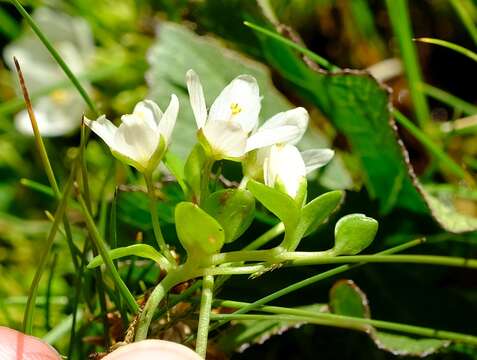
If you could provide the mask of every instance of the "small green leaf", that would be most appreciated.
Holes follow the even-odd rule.
[[[193,148],[188,157],[185,165],[184,172],[184,178],[187,185],[190,191],[188,195],[189,199],[197,199],[200,197],[202,169],[206,161],[206,154],[201,144],[197,143]]]
[[[335,256],[342,255],[355,255],[359,253],[371,244],[374,239],[378,229],[378,222],[374,219],[361,214],[351,214],[341,218],[337,223],[335,227],[335,244],[333,249],[333,253]]]
[[[329,301],[330,308],[333,313],[343,315],[362,318],[370,318],[370,311],[366,296],[358,286],[351,280],[340,280],[334,284],[330,291],[330,303]],[[363,325],[364,332],[370,326],[366,325]]]
[[[225,231],[225,243],[232,242],[242,235],[250,225],[254,218],[255,202],[253,195],[250,191],[239,189],[228,189],[218,191],[210,195],[205,201],[202,208],[209,214],[211,215],[221,224]]]
[[[301,213],[300,221],[300,225],[305,233],[305,236],[316,230],[317,227],[321,224],[338,208],[342,201],[344,196],[344,191],[331,191],[319,196],[304,206]]]
[[[163,269],[167,270],[168,266],[167,260],[155,249],[151,246],[146,244],[136,244],[131,246],[116,248],[109,251],[109,255],[112,260],[128,256],[136,256],[149,259],[154,261],[160,265]],[[87,266],[88,269],[92,269],[97,267],[103,264],[103,260],[101,256],[96,256],[91,260]]]
[[[253,180],[249,180],[247,186],[256,199],[261,202],[264,206],[282,221],[287,229],[293,229],[297,225],[299,218],[300,210],[298,207],[296,202],[288,195],[280,191]]]
[[[214,218],[201,209],[197,205],[190,202],[181,202],[176,206],[175,213],[176,230],[179,240],[187,252],[188,256],[201,257],[219,252],[224,243],[225,237],[224,229]]]

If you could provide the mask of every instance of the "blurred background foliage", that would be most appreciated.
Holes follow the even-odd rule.
[[[408,41],[405,20],[395,0],[295,0],[291,1],[213,0],[108,0],[22,1],[29,13],[42,6],[86,20],[94,37],[95,51],[81,75],[101,112],[113,119],[130,112],[136,102],[148,96],[164,106],[171,91],[177,94],[182,105],[171,151],[182,159],[195,141],[195,125],[187,98],[184,75],[189,67],[199,72],[210,102],[234,76],[246,72],[257,77],[263,97],[262,121],[277,112],[294,106],[306,106],[312,117],[312,126],[302,144],[303,148],[330,146],[337,151],[336,159],[309,182],[309,192],[315,195],[331,189],[347,189],[347,197],[338,214],[302,243],[302,250],[326,249],[332,242],[332,230],[338,216],[361,211],[380,220],[379,234],[369,253],[422,236],[429,240],[415,252],[453,256],[477,257],[477,191],[475,185],[477,166],[476,118],[471,118],[462,129],[453,127],[463,117],[477,114],[474,61],[444,48]],[[18,328],[39,254],[51,223],[44,211],[54,211],[56,206],[32,138],[18,131],[12,119],[24,107],[15,77],[5,60],[0,66],[0,324]],[[462,332],[477,335],[477,276],[471,270],[417,265],[367,265],[346,274],[366,293],[374,318]],[[92,137],[86,151],[94,209],[102,234],[123,247],[138,241],[153,244],[146,195],[138,175],[116,162],[102,143]],[[306,325],[293,328],[258,345],[240,343],[243,352],[223,355],[220,347],[227,332],[216,333],[216,357],[239,359],[391,359],[397,355],[378,349],[367,334],[319,326]],[[66,352],[69,332],[67,322],[76,308],[75,272],[67,253],[66,241],[57,240],[41,288],[35,330]],[[409,1],[408,12],[414,38],[434,36],[475,50],[476,0]],[[84,359],[89,352],[101,351],[104,344],[94,274],[87,272],[79,302],[88,304],[81,310],[75,358]],[[309,267],[269,273],[253,281],[240,276],[226,283],[219,297],[251,301],[321,270]],[[337,71],[332,76],[289,47],[244,25],[245,20],[272,30],[277,29],[335,65],[330,70],[345,69],[363,70],[389,59],[396,59],[374,75],[386,83],[378,82],[362,72]],[[47,148],[60,183],[64,183],[79,140],[78,130],[61,136],[45,138]],[[138,295],[158,282],[158,271],[149,261],[130,259],[119,267],[129,287]],[[0,1],[0,45],[2,49],[30,31],[12,4]],[[175,239],[172,206],[181,200],[181,194],[171,176],[161,176],[159,210],[167,238]],[[334,277],[280,299],[277,305],[296,306],[328,302],[330,289],[338,279]],[[241,248],[276,222],[270,215],[260,210],[251,229],[229,248]],[[434,359],[477,359],[477,350],[453,344],[429,356]],[[73,202],[69,210],[75,244],[82,246],[86,235],[81,214]],[[399,61],[405,50],[402,45],[416,48],[421,76],[412,76],[412,62]],[[45,85],[34,97],[72,88],[64,79],[52,84],[45,79]],[[111,341],[120,339],[125,326],[110,312],[108,319]],[[221,172],[226,183],[240,180],[237,165],[223,163]],[[390,123],[391,104],[412,122]],[[118,231],[112,231],[105,225],[116,210]],[[269,334],[265,330],[257,338],[264,340]],[[424,102],[419,113],[416,98]]]

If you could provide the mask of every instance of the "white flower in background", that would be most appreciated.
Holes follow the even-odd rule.
[[[94,52],[94,40],[88,24],[83,19],[74,17],[45,8],[37,8],[33,14],[34,19],[70,68],[74,74],[78,75],[85,70]],[[10,69],[14,72],[13,55],[18,59],[30,93],[40,90],[59,82],[67,80],[66,76],[38,38],[29,28],[19,39],[6,46],[3,53],[4,58]],[[56,90],[34,102],[34,110],[40,131],[43,136],[60,136],[71,132],[79,127],[82,115],[86,108],[83,100],[74,88]],[[27,112],[24,110],[15,115],[15,125],[20,132],[29,135],[33,134]]]
[[[258,126],[261,103],[258,85],[256,79],[249,75],[241,75],[232,80],[222,91],[213,103],[209,111],[207,111],[203,89],[198,76],[193,70],[189,70],[186,76],[191,105],[199,131],[199,139],[204,138],[211,155],[217,160],[224,159],[239,160],[249,151],[274,144],[289,141],[296,137],[301,130],[297,128],[296,123],[290,124],[284,121],[280,113],[271,119],[275,125],[273,129],[263,127],[257,131],[253,132]]]
[[[317,149],[300,152],[295,146],[301,139],[307,129],[309,118],[308,112],[303,108],[298,108],[277,114],[262,125],[255,134],[255,136],[263,136],[263,134],[272,133],[278,129],[286,125],[294,128],[296,131],[284,141],[248,153],[243,165],[245,175],[258,181],[262,181],[268,186],[280,189],[295,199],[303,199],[304,192],[299,190],[306,187],[306,175],[311,172],[325,165],[330,161],[334,154],[333,150],[327,149]]]
[[[85,118],[85,123],[109,146],[114,156],[142,172],[153,171],[157,166],[167,148],[170,144],[172,132],[175,125],[179,109],[179,103],[176,95],[172,95],[169,105],[164,114],[156,103],[150,100],[145,100],[140,102],[136,105],[132,114],[123,115],[121,118],[121,125],[117,127],[103,115],[99,117],[95,122]]]

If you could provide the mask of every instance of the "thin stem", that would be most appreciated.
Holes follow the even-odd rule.
[[[188,288],[184,291],[178,295],[174,296],[171,301],[169,301],[166,308],[160,310],[155,314],[154,318],[159,318],[164,315],[167,311],[179,303],[189,298],[200,288],[202,284],[202,280],[198,280],[195,282]]]
[[[415,41],[432,44],[444,47],[454,51],[463,55],[477,62],[477,53],[474,52],[464,47],[454,43],[447,41],[439,39],[431,38],[426,38],[425,37],[421,38],[415,39]]]
[[[425,130],[429,127],[431,118],[429,108],[425,96],[420,90],[418,84],[422,83],[422,76],[415,45],[413,42],[412,28],[408,8],[407,0],[386,0],[389,16],[393,30],[398,42],[407,77],[410,93],[415,110],[417,120],[421,128]]]
[[[200,306],[199,320],[197,334],[196,347],[196,351],[198,355],[205,359],[207,351],[207,345],[209,328],[211,311],[213,295],[214,281],[214,277],[210,275],[206,275],[203,279],[202,284],[203,284],[202,291]]]
[[[140,314],[135,336],[135,341],[140,341],[146,339],[151,321],[152,321],[155,312],[160,303],[172,287],[190,278],[189,276],[185,276],[180,269],[177,269],[168,274],[164,278],[155,288],[151,294],[144,307],[144,308]]]
[[[477,45],[477,28],[470,14],[469,9],[466,9],[464,1],[460,0],[450,0],[451,4],[463,23],[469,34],[473,40],[475,45]],[[472,3],[467,2],[467,6],[473,6]]]
[[[307,311],[301,311],[297,309],[293,312],[304,313],[300,316],[292,315],[253,315],[235,314],[211,314],[211,320],[227,321],[234,320],[270,320],[313,323],[315,324],[347,328],[351,327],[357,329],[365,325],[370,325],[379,328],[431,338],[436,338],[457,341],[477,345],[477,337],[470,335],[452,332],[417,326],[385,321],[339,315],[323,313],[314,313]],[[276,311],[278,307],[273,307]]]
[[[326,70],[335,71],[340,69],[326,59],[318,55],[312,51],[298,44],[293,41],[286,38],[275,32],[262,27],[247,21],[244,21],[244,25],[271,38],[277,40],[286,44],[292,48],[302,53],[308,57]]]
[[[159,247],[161,251],[170,263],[171,266],[176,263],[170,251],[169,250],[162,233],[160,224],[158,216],[156,199],[154,191],[154,187],[151,174],[144,174],[145,179],[148,193],[149,197],[149,208],[151,216],[152,223],[154,235]]]
[[[445,167],[455,175],[462,179],[471,179],[462,168],[450,157],[431,139],[428,136],[401,113],[400,113],[396,108],[393,112],[396,121],[404,127],[430,151],[440,162]]]
[[[284,252],[284,249],[280,247],[275,247],[275,248],[264,250],[244,250],[234,251],[216,254],[211,256],[210,261],[211,265],[217,265],[234,262],[254,261],[274,263],[282,262],[280,255]]]
[[[23,7],[18,0],[11,0],[12,3],[17,9],[30,26],[58,64],[66,75],[77,89],[80,94],[88,106],[94,113],[95,115],[99,116],[99,113],[95,106],[93,102],[85,90],[76,77],[48,39],[32,18],[28,13]]]
[[[426,83],[421,83],[420,86],[422,91],[427,95],[458,110],[461,110],[464,114],[469,115],[477,114],[477,106],[474,105],[463,100],[458,97],[451,94],[441,89],[435,87]]]
[[[285,229],[284,224],[280,222],[253,241],[242,250],[253,250],[258,249],[262,247],[270,241],[272,240],[283,233]]]
[[[63,218],[66,209],[69,196],[72,189],[74,180],[76,176],[76,166],[73,166],[73,168],[56,211],[54,220],[46,241],[43,248],[43,252],[40,258],[40,262],[35,273],[35,275],[31,285],[27,303],[24,315],[23,328],[24,333],[31,334],[32,332],[33,317],[35,308],[36,299],[39,283],[46,266],[48,257],[50,251],[59,228],[60,222]]]
[[[131,312],[136,313],[138,312],[139,308],[133,296],[121,278],[110,257],[108,251],[108,249],[104,241],[101,237],[92,218],[84,199],[83,199],[82,195],[78,195],[78,200],[82,208],[88,229],[94,244],[102,258],[110,275],[111,275],[116,287],[126,302]]]

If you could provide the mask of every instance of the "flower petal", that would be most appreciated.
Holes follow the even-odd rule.
[[[144,121],[152,128],[157,128],[158,125],[163,115],[163,114],[158,105],[154,101],[150,100],[144,100],[138,103],[137,103],[131,115],[141,118]],[[129,115],[124,115],[127,122]]]
[[[261,99],[259,93],[259,88],[256,79],[249,75],[240,75],[233,80],[224,88],[211,107],[208,120],[211,121],[234,121],[241,125],[242,129],[247,133],[253,130],[258,125],[258,118],[261,106]]]
[[[273,145],[270,151],[270,155],[266,160],[264,164],[264,178],[265,184],[271,187],[274,187],[278,181],[284,186],[286,191],[292,198],[296,197],[301,184],[304,180],[306,173],[305,165],[299,151],[295,146],[286,144],[287,145]]]
[[[334,155],[334,151],[330,149],[314,149],[310,150],[307,150],[301,153],[301,155],[306,166],[306,172],[307,174],[325,165],[332,159]]]
[[[248,138],[247,143],[246,152],[256,149],[280,143],[288,143],[292,141],[298,137],[301,137],[299,128],[295,126],[289,125],[285,125],[276,128],[264,129],[260,128],[256,133],[252,135]]]
[[[101,115],[97,120],[93,121],[85,117],[84,120],[85,124],[105,142],[110,148],[113,147],[115,135],[118,129],[112,122],[107,119],[105,115]]]
[[[242,157],[245,153],[247,138],[247,134],[240,125],[234,122],[219,121],[217,122],[207,122],[204,128],[204,134],[208,142],[211,147],[215,157],[218,159],[236,159]]]
[[[297,131],[294,132],[295,135],[285,142],[294,145],[299,142],[306,131],[307,127],[308,127],[309,117],[307,110],[302,107],[298,107],[287,111],[278,113],[264,123],[259,129],[257,133],[264,130],[270,130],[278,128],[284,126],[291,126],[295,127]]]
[[[166,142],[166,145],[170,143],[172,132],[174,128],[179,110],[179,102],[177,96],[172,93],[170,102],[161,119],[158,126],[158,130],[160,134],[162,134]]]
[[[205,100],[202,86],[199,78],[197,74],[192,70],[188,70],[186,74],[186,79],[190,102],[194,115],[198,129],[204,127],[207,117],[207,113],[206,104]]]
[[[113,145],[111,148],[113,151],[133,160],[145,168],[156,150],[159,143],[160,135],[157,130],[152,128],[146,123],[139,121],[128,121],[121,124],[115,133]],[[134,114],[129,116],[134,117]]]

